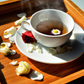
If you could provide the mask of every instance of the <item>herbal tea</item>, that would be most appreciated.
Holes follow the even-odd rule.
[[[62,22],[54,20],[46,20],[41,22],[36,26],[36,30],[41,33],[48,35],[60,35],[64,34],[68,32],[67,28]]]

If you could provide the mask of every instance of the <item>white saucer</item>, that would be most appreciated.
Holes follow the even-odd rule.
[[[40,44],[42,47],[43,53],[35,53],[37,52],[29,53],[27,51],[28,47],[27,46],[23,41],[21,36],[24,31],[25,33],[25,30],[24,30],[20,27],[15,36],[15,42],[18,49],[26,56],[30,58],[39,62],[51,64],[55,64],[64,63],[71,61],[79,57],[80,55],[81,57],[81,55],[84,51],[84,32],[82,28],[77,24],[75,22],[75,27],[72,35],[68,42],[66,44],[74,48],[72,49],[74,50],[66,52],[62,54],[52,55],[48,53],[48,48],[43,46]],[[29,27],[27,24],[28,28],[29,28]]]

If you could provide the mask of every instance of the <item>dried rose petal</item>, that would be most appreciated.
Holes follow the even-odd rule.
[[[25,43],[34,43],[36,40],[33,35],[31,31],[26,31],[26,32],[22,34],[22,38]]]

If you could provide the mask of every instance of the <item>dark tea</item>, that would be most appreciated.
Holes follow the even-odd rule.
[[[48,35],[55,35],[51,32],[53,29],[57,29],[62,33],[58,34],[60,35],[64,34],[68,32],[67,28],[62,22],[54,20],[46,20],[41,22],[36,26],[36,30],[41,33]]]

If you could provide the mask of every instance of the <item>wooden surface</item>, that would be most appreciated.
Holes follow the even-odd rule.
[[[19,1],[21,0],[6,0],[8,1],[4,1],[0,2],[0,5],[3,5],[15,2]]]
[[[15,44],[12,44],[11,49],[12,49],[16,50],[17,54],[13,56],[10,56],[6,57],[2,54],[0,52],[0,82],[3,84],[7,84],[5,83],[10,84],[46,84],[51,83],[53,84],[53,82],[63,78],[78,71],[83,70],[81,73],[81,74],[84,73],[84,54],[83,54],[76,59],[76,60],[63,64],[46,64],[34,61],[34,60],[28,58],[20,52],[17,48]],[[12,61],[15,60],[19,62],[22,61],[27,61],[30,65],[32,70],[36,70],[40,72],[44,75],[44,77],[43,81],[34,81],[29,78],[28,75],[18,76],[17,76],[15,71],[16,67],[19,67],[17,66],[13,66],[9,64]],[[14,25],[14,22],[13,22],[0,26],[0,35],[2,38],[3,42],[9,42],[9,40],[4,38],[3,35],[4,29],[5,31],[8,27],[9,28]],[[79,75],[75,75],[75,77],[74,78],[78,76],[79,78]],[[70,77],[69,81],[73,80]],[[1,42],[1,38],[0,40]]]
[[[25,12],[27,17],[30,16],[35,12],[42,9],[53,8],[54,9],[58,9],[66,12],[67,10],[65,7],[63,0],[9,0],[11,3],[8,4],[4,3],[6,5],[0,5],[0,25],[5,24],[9,22],[10,22],[14,21],[18,19],[17,14],[22,13],[24,12],[24,14]],[[11,2],[11,1],[15,1],[16,2]]]
[[[15,44],[12,44],[11,49],[12,49],[16,50],[17,54],[13,56],[9,55],[11,56],[6,57],[2,54],[0,52],[0,84],[50,84],[48,83],[55,84],[61,84],[65,83],[70,82],[78,78],[83,77],[84,73],[84,53],[76,59],[70,62],[69,62],[62,64],[46,64],[38,62],[28,58],[20,52],[17,48]],[[44,79],[41,81],[34,81],[29,78],[28,75],[18,76],[16,74],[15,69],[19,66],[13,66],[9,64],[9,63],[14,60],[15,62],[15,60],[19,62],[22,61],[26,61],[30,64],[31,68],[31,70],[35,70],[40,72],[44,75]],[[0,23],[0,43],[1,43],[3,39],[3,42],[9,42],[9,40],[4,38],[3,35],[4,30],[5,30],[11,27],[12,26],[14,26],[14,21],[20,18],[17,17],[17,12],[11,12],[13,13],[9,13],[2,15],[1,14],[0,20],[1,18]],[[53,4],[59,3],[57,2],[59,1],[62,5],[55,5],[54,8],[66,11],[65,6],[63,9],[63,2],[64,1],[60,0],[54,0],[57,1],[56,3]],[[75,22],[77,22],[81,27],[81,22],[80,24],[78,20],[75,20],[78,18],[79,20],[79,17],[75,18],[72,16],[73,17]],[[38,8],[37,9],[33,11],[33,10],[31,11],[35,12]],[[28,16],[30,15],[28,11]],[[70,12],[69,14],[71,15]],[[43,7],[42,5],[41,7]],[[78,83],[80,84],[80,82]]]
[[[74,3],[70,0],[64,0],[65,5],[67,9],[70,14],[75,20],[78,24],[80,24],[83,29],[84,29],[84,22],[83,24],[84,20],[84,11],[83,11]]]

